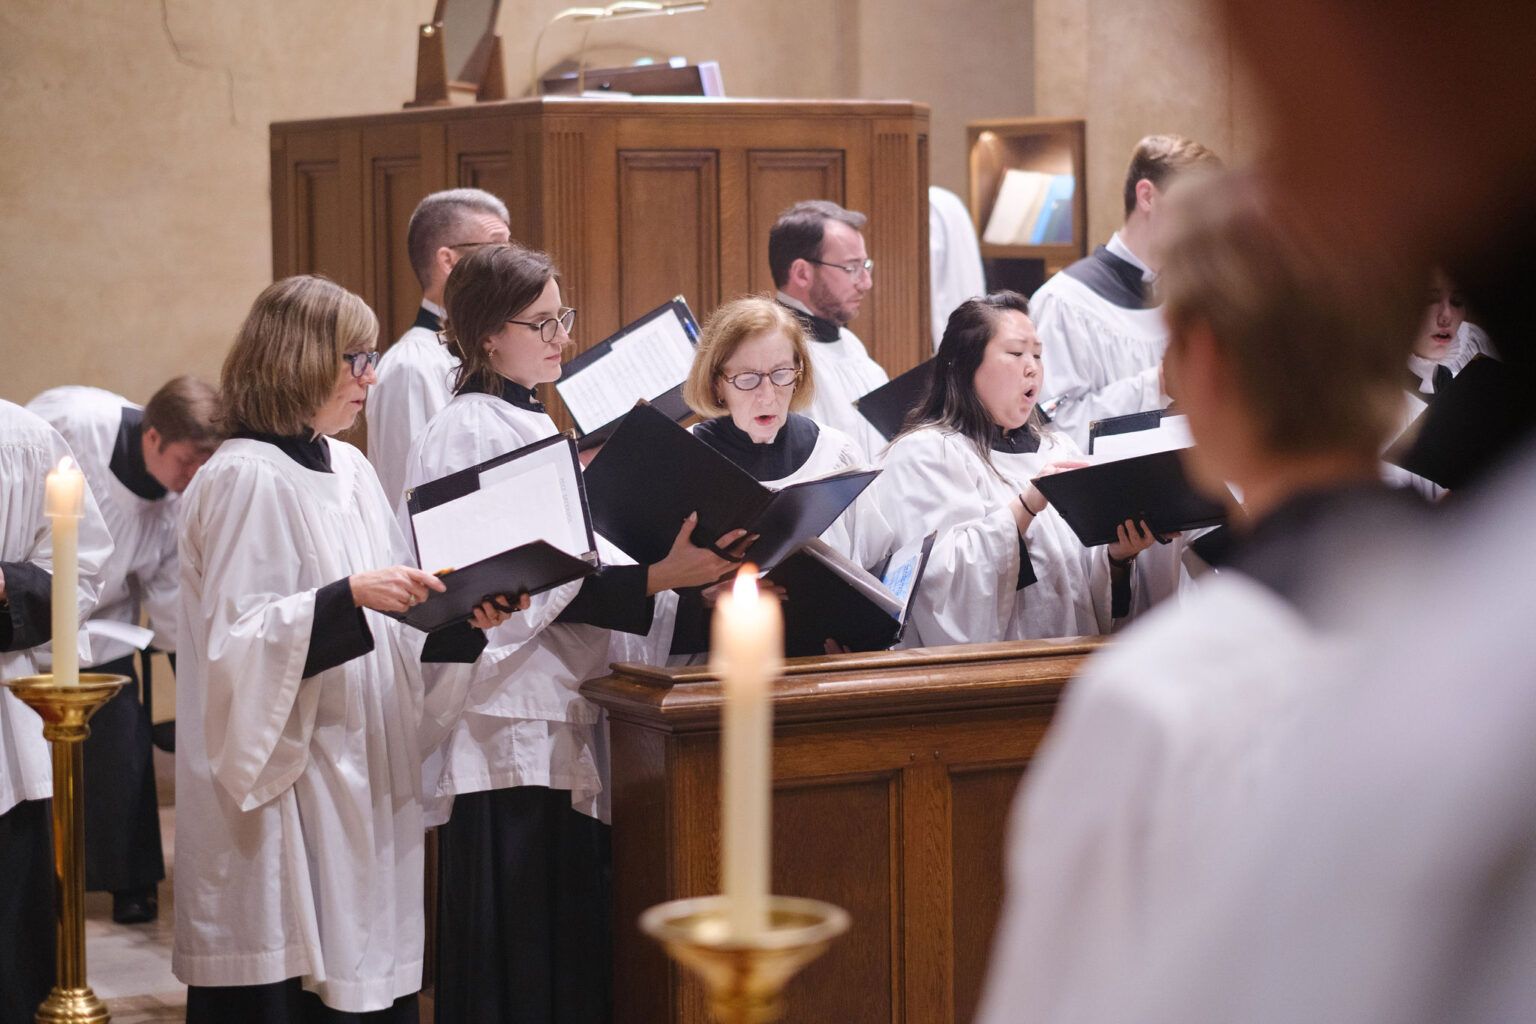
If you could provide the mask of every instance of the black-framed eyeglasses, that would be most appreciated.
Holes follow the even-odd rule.
[[[573,326],[577,311],[573,308],[563,308],[557,316],[534,322],[507,320],[508,323],[524,326],[538,330],[541,339],[546,343],[555,341],[561,328],[569,336]]]
[[[778,387],[788,387],[798,382],[803,374],[802,368],[782,367],[765,374],[757,371],[745,371],[731,376],[721,375],[725,380],[738,390],[748,392],[756,390],[765,378]]]
[[[460,249],[476,249],[492,245],[506,244],[504,241],[477,241],[471,242],[449,243],[443,247],[455,250]]]
[[[827,262],[811,258],[806,258],[807,262],[822,266],[835,268],[844,272],[851,278],[857,278],[861,272],[868,273],[872,276],[875,262],[869,258],[844,264]]]
[[[376,350],[362,352],[344,353],[341,358],[349,365],[353,378],[361,378],[366,375],[370,368],[376,368],[382,354]]]

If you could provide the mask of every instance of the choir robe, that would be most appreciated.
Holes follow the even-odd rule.
[[[1479,355],[1496,356],[1487,335],[1474,325],[1464,322],[1458,330],[1455,347],[1443,360],[1435,361],[1414,354],[1409,356],[1405,387],[1407,391],[1393,440],[1411,425],[1422,412],[1435,393]],[[1449,491],[1434,482],[1389,463],[1382,463],[1382,477],[1389,483],[1411,489],[1429,501],[1439,501]]]
[[[467,665],[421,666],[424,635],[378,612],[352,607],[348,576],[410,560],[374,471],[357,448],[326,437],[310,443],[330,469],[304,462],[275,442],[239,437],[225,441],[184,493],[180,539],[177,799],[174,973],[204,997],[208,987],[245,986],[252,1006],[295,977],[331,1010],[353,1013],[380,1011],[420,989],[423,951],[423,821],[420,782],[421,751],[436,744],[455,720]]]
[[[608,801],[606,727],[597,708],[578,693],[582,681],[608,672],[611,627],[645,633],[651,626],[652,602],[645,597],[646,573],[600,539],[601,574],[532,596],[531,607],[488,633],[488,644],[462,698],[462,720],[425,759],[423,783],[440,837],[439,948],[435,1009],[440,1022],[519,1020],[597,1021],[610,1012]],[[432,420],[411,449],[405,481],[410,488],[549,437],[558,431],[532,392],[508,381],[502,394],[460,393]]]
[[[1268,779],[1293,767],[1275,755],[1275,738],[1317,688],[1337,692],[1333,666],[1342,648],[1327,629],[1333,618],[1318,580],[1375,525],[1417,515],[1420,503],[1375,483],[1297,494],[1237,539],[1231,563],[1127,630],[1117,644],[1092,658],[1069,689],[1017,798],[1009,830],[1007,892],[978,1024],[1004,1022],[1106,1022],[1136,1019],[1140,980],[1185,913],[1209,885],[1236,824],[1250,816]]]
[[[50,756],[39,716],[5,689],[0,687],[0,865],[5,865],[6,881],[0,888],[0,1003],[0,1024],[28,1024],[54,982],[54,872],[48,799],[52,791]],[[45,475],[72,452],[64,438],[43,419],[12,403],[0,399],[0,571],[6,583],[6,603],[0,607],[0,680],[44,671],[51,634],[52,538],[50,521],[44,516]],[[93,610],[102,590],[101,571],[112,555],[112,542],[103,517],[87,484],[79,527],[77,604],[81,622]]]
[[[833,427],[854,440],[866,462],[874,462],[885,447],[886,440],[852,403],[890,380],[886,371],[870,357],[862,341],[846,327],[814,314],[802,303],[781,291],[777,293],[777,300],[794,312],[806,329],[809,355],[814,375],[814,391],[811,403],[804,411],[805,415],[823,425]]]
[[[404,494],[407,459],[413,443],[431,418],[453,398],[453,378],[459,362],[439,336],[444,309],[425,299],[412,326],[381,356],[376,373],[377,383],[370,389],[365,408],[368,459],[373,465],[392,509]]]
[[[68,386],[45,391],[27,407],[50,422],[67,439],[96,497],[114,542],[113,554],[103,571],[104,590],[90,621],[104,620],[138,625],[145,612],[157,647],[174,655],[177,596],[177,500],[146,470],[142,449],[142,408],[111,392],[92,387]],[[150,710],[140,701],[133,647],[121,641],[93,636],[91,667],[128,676],[134,681],[92,716],[91,733],[83,746],[86,802],[86,886],[88,890],[129,891],[147,889],[165,877],[153,767]]]
[[[1040,436],[1037,450],[992,450],[990,468],[966,437],[931,425],[898,437],[886,454],[882,474],[871,486],[872,495],[898,546],[939,531],[912,609],[902,645],[910,647],[1103,634],[1111,630],[1114,618],[1107,548],[1086,549],[1053,507],[1047,506],[1030,524],[1022,542],[1009,504],[1048,463],[1082,457],[1071,439],[1048,428]]]
[[[766,486],[776,489],[806,480],[866,467],[866,460],[858,445],[847,434],[794,412],[771,444],[756,444],[726,416],[695,425],[692,432]],[[653,628],[644,636],[615,633],[612,661],[659,665],[674,665],[703,662],[710,614],[699,599],[699,587],[681,593],[670,591],[657,595]],[[894,549],[892,532],[866,491],[821,536],[821,540],[866,569],[878,565]]]
[[[963,301],[986,294],[985,275],[976,230],[965,202],[957,194],[938,186],[929,186],[930,303],[933,349],[937,352],[950,315]]]

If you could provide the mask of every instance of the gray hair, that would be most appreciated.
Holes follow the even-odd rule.
[[[458,188],[429,194],[417,205],[410,219],[407,235],[407,247],[410,264],[423,289],[429,286],[433,256],[439,248],[452,243],[452,236],[468,216],[477,213],[493,215],[509,225],[509,214],[505,203],[491,193],[475,188]]]

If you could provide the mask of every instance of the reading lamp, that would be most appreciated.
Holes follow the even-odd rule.
[[[578,95],[585,91],[584,56],[590,31],[594,23],[633,18],[689,13],[707,10],[712,0],[666,0],[659,2],[652,0],[617,0],[603,7],[577,6],[558,11],[541,29],[536,39],[532,60],[531,81],[531,94],[539,95],[539,52],[545,34],[551,26],[562,21],[582,22],[586,25],[577,57],[578,69]]]

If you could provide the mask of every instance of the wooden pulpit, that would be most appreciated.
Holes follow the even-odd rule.
[[[1005,825],[1020,776],[1045,731],[1061,688],[1100,641],[1071,640],[969,646],[791,660],[774,690],[773,807],[773,891],[832,902],[851,912],[853,928],[788,988],[789,1021],[870,1024],[969,1022],[977,1003],[1002,894]],[[703,668],[662,670],[621,664],[610,676],[584,685],[582,693],[608,711],[612,750],[616,1024],[706,1023],[703,989],[639,932],[635,922],[643,909],[666,900],[718,892],[720,684]]]

